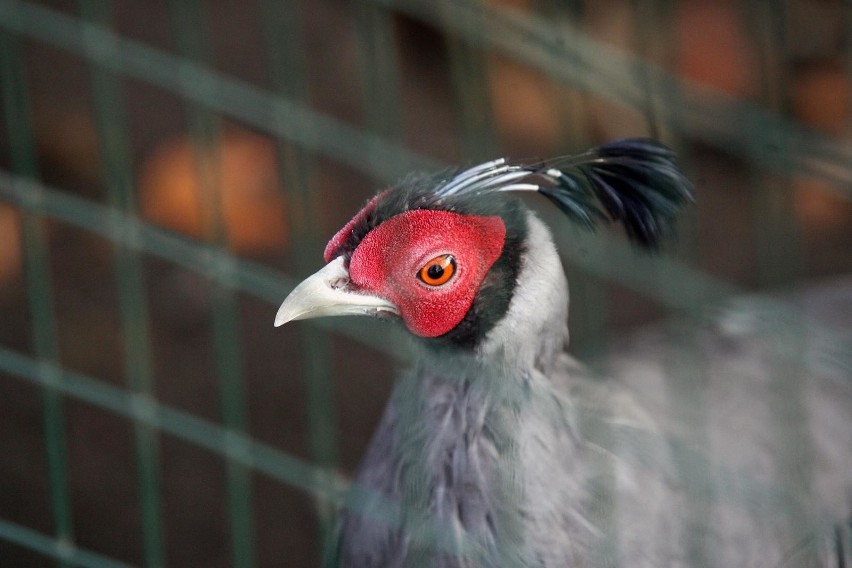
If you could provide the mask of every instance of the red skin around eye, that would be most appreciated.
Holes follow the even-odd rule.
[[[350,281],[365,292],[383,297],[396,305],[405,324],[412,333],[424,337],[437,337],[450,331],[461,321],[469,309],[488,271],[501,254],[505,239],[506,227],[499,216],[469,216],[447,211],[415,210],[402,213],[387,220],[366,235],[350,257]],[[432,287],[419,280],[417,274],[421,267],[433,258],[443,254],[450,254],[456,259],[456,274],[444,285]]]

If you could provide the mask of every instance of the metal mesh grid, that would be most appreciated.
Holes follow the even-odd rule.
[[[273,310],[297,279],[316,268],[323,239],[371,190],[412,170],[437,169],[451,161],[468,162],[519,148],[500,130],[494,105],[495,61],[508,61],[548,87],[559,120],[553,154],[573,152],[594,140],[591,106],[625,109],[638,116],[643,129],[680,147],[688,167],[702,159],[686,148],[709,147],[735,155],[749,184],[754,272],[742,277],[714,273],[701,256],[708,246],[698,227],[713,222],[699,206],[683,224],[681,249],[659,258],[638,257],[620,238],[606,233],[587,238],[553,221],[557,239],[572,273],[572,333],[592,351],[600,351],[623,303],[611,299],[603,284],[651,299],[653,313],[686,313],[749,288],[796,284],[813,273],[794,207],[794,182],[801,177],[816,179],[847,201],[852,192],[849,114],[839,136],[821,133],[790,118],[788,3],[760,1],[737,8],[743,21],[764,23],[754,42],[761,73],[754,96],[722,94],[666,69],[677,53],[669,33],[677,3],[661,1],[614,2],[633,20],[633,52],[615,49],[587,30],[588,3],[537,2],[514,6],[478,2],[358,1],[341,10],[347,20],[329,27],[358,52],[352,59],[360,92],[341,104],[332,94],[318,104],[310,95],[317,78],[309,62],[317,41],[304,5],[265,0],[250,7],[265,60],[263,76],[250,81],[218,69],[214,41],[228,25],[220,4],[177,0],[156,6],[169,25],[167,50],[130,37],[125,19],[120,32],[115,21],[127,4],[85,0],[69,5],[0,0],[0,55],[5,137],[0,199],[19,214],[24,266],[20,281],[30,339],[0,345],[2,383],[21,382],[40,397],[48,521],[0,511],[0,554],[22,563],[18,551],[31,551],[65,566],[180,565],[177,537],[170,537],[164,492],[164,439],[175,438],[210,452],[222,464],[222,514],[227,521],[224,565],[249,566],[268,563],[271,526],[257,487],[261,475],[311,496],[317,527],[306,549],[317,553],[345,485],[342,431],[334,379],[356,343],[398,358],[406,353],[392,330],[362,326],[361,321],[312,321],[286,337],[299,361],[280,360],[281,374],[268,380],[303,381],[302,399],[292,406],[304,409],[304,446],[294,450],[254,436],[248,354],[256,337],[247,328],[270,330]],[[141,83],[178,102],[199,180],[200,233],[190,238],[159,227],[140,213],[136,171],[140,160],[128,107],[128,92]],[[125,555],[100,545],[74,505],[73,469],[80,450],[68,451],[81,410],[67,416],[69,400],[117,416],[130,427],[135,494],[128,509],[140,531]],[[27,56],[35,45],[66,54],[89,75],[87,91],[100,171],[95,196],[44,177]],[[121,379],[75,370],[62,346],[57,296],[67,284],[56,266],[57,226],[85,232],[107,246],[115,324],[122,364]],[[251,128],[273,141],[279,183],[287,197],[288,255],[268,257],[235,252],[224,211],[221,135],[235,123]],[[150,258],[201,276],[205,282],[204,329],[209,341],[207,368],[216,379],[203,385],[216,391],[214,407],[192,412],[165,401],[158,380],[152,281],[163,276]],[[435,35],[445,51],[440,95],[449,93],[455,150],[445,153],[419,141],[406,104],[411,88],[404,46],[406,32]],[[689,398],[693,369],[688,362],[671,370],[671,379],[699,411],[702,400]],[[246,317],[245,298],[260,299],[269,315],[262,327]],[[346,177],[336,195],[323,188],[324,176]],[[851,258],[843,254],[828,273],[849,272]],[[283,531],[305,521],[282,510]],[[843,34],[847,46],[852,17],[845,5]],[[803,440],[794,421],[783,435]],[[796,394],[795,371],[782,391]],[[316,561],[303,549],[295,563]]]

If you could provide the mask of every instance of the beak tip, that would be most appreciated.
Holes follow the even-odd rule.
[[[332,284],[349,278],[348,270],[343,265],[344,261],[343,257],[338,257],[294,288],[279,307],[274,320],[274,327],[279,327],[291,321],[327,316],[356,315],[375,315],[381,311],[397,313],[396,307],[388,301],[377,296],[354,293],[337,287]]]
[[[274,327],[277,328],[282,326],[286,323],[294,319],[287,314],[280,310],[276,315],[274,322]]]

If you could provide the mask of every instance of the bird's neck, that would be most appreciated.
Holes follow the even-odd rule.
[[[527,212],[528,234],[525,244],[526,249],[511,301],[506,314],[489,333],[477,350],[478,357],[490,360],[501,359],[508,365],[520,370],[536,369],[545,375],[550,374],[557,356],[563,351],[568,341],[567,315],[568,305],[568,286],[564,271],[550,232],[543,222],[533,212]]]
[[[528,237],[518,280],[507,312],[475,352],[428,350],[416,358],[418,364],[397,384],[387,425],[398,443],[390,458],[395,465],[390,469],[398,474],[395,490],[407,509],[428,511],[454,534],[466,534],[480,542],[492,542],[502,555],[519,550],[524,531],[516,521],[523,498],[524,464],[519,453],[523,445],[522,420],[567,343],[567,281],[548,229],[530,212]]]
[[[397,477],[391,490],[399,498],[404,510],[425,512],[437,525],[446,550],[462,553],[467,539],[494,545],[493,553],[519,544],[521,539],[519,528],[512,520],[522,500],[516,438],[519,412],[529,394],[527,379],[500,361],[484,361],[476,356],[456,353],[447,358],[434,351],[422,357],[406,376],[399,381],[383,425],[394,432],[395,447],[380,458],[393,462],[389,468]],[[432,549],[434,544],[413,535],[409,545],[413,549]]]
[[[401,503],[402,510],[424,513],[436,523],[444,552],[461,551],[470,537],[501,558],[512,557],[520,552],[525,535],[518,511],[525,501],[523,488],[529,464],[521,454],[538,445],[526,443],[530,433],[525,420],[545,378],[549,376],[567,340],[567,282],[549,232],[538,218],[529,213],[528,237],[516,287],[505,317],[498,322],[475,351],[431,348],[417,342],[414,349],[421,349],[414,366],[398,383],[357,478],[358,484]],[[396,540],[396,532],[385,533],[350,516],[351,547],[367,538],[379,538],[378,547],[393,541],[413,556],[433,547],[434,537],[418,537],[419,520],[405,516],[402,522],[408,539]],[[539,407],[533,416],[546,412]]]

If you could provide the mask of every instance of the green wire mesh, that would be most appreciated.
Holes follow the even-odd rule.
[[[262,0],[226,13],[253,20],[265,71],[251,80],[219,69],[223,38],[229,25],[222,3],[174,0],[152,7],[168,22],[164,49],[137,38],[126,17],[135,3],[81,0],[75,4],[0,0],[0,95],[3,107],[0,170],[0,202],[20,214],[24,262],[22,283],[29,337],[0,344],[0,385],[20,384],[39,397],[46,492],[32,484],[33,502],[47,502],[48,518],[35,521],[0,510],[0,565],[35,565],[46,558],[61,566],[166,566],[205,556],[204,546],[228,551],[220,564],[247,567],[269,564],[272,549],[282,565],[315,564],[347,485],[345,473],[357,459],[342,440],[351,423],[341,409],[359,400],[381,409],[381,388],[361,394],[339,383],[356,370],[339,361],[405,359],[405,346],[394,330],[350,321],[315,320],[287,333],[289,360],[273,350],[261,355],[276,364],[256,365],[248,306],[262,306],[263,327],[271,336],[274,309],[298,280],[317,268],[324,239],[373,190],[414,170],[432,170],[502,154],[503,148],[492,99],[493,61],[508,61],[546,84],[557,104],[557,145],[566,154],[594,144],[595,131],[589,113],[600,102],[642,116],[645,131],[680,147],[688,169],[699,160],[685,149],[698,144],[737,157],[750,180],[755,276],[738,280],[702,267],[700,225],[718,221],[702,217],[700,205],[682,224],[680,245],[669,255],[640,257],[621,239],[608,233],[589,236],[550,223],[572,274],[572,333],[588,353],[604,353],[621,305],[610,297],[612,288],[647,299],[655,314],[696,315],[701,307],[753,288],[796,284],[807,277],[807,252],[794,211],[794,179],[805,176],[820,181],[845,200],[852,196],[852,149],[847,118],[845,142],[789,119],[787,2],[754,2],[738,12],[757,31],[760,93],[750,99],[720,93],[666,70],[673,52],[672,22],[676,3],[664,0],[625,1],[632,21],[634,53],[615,48],[586,32],[589,2],[530,1],[521,8],[480,1],[361,0],[326,10],[344,21],[322,21],[298,3]],[[146,220],[139,206],[139,151],[129,93],[138,88],[153,89],[179,106],[199,181],[200,235],[181,236]],[[123,368],[114,377],[72,368],[62,345],[58,300],[66,285],[56,264],[58,226],[107,244],[118,333]],[[100,173],[97,196],[64,183],[41,164],[36,131],[39,118],[29,77],[32,46],[63,54],[85,70]],[[287,201],[288,255],[249,258],[233,249],[226,217],[219,139],[235,123],[273,140],[278,179]],[[79,416],[103,411],[129,427],[135,489],[127,510],[140,530],[127,554],[101,548],[74,487],[79,450],[68,450]],[[186,361],[180,369],[210,370],[213,408],[165,402],[157,367],[157,287],[171,269],[204,282],[203,322],[184,332],[205,334],[207,361]],[[199,448],[220,465],[225,543],[198,544],[187,532],[173,534],[171,477],[163,472]],[[361,92],[316,96],[312,53],[317,47],[317,21],[352,44],[351,68]],[[260,410],[252,386],[301,392],[277,423],[303,424],[304,445],[285,449],[268,429],[257,437]],[[672,328],[672,341],[683,341],[684,360],[671,362],[666,384],[690,410],[690,428],[702,432],[701,369],[694,364],[698,350]],[[786,365],[778,389],[779,435],[790,441],[790,461],[808,450],[800,417],[799,365]],[[405,101],[411,89],[433,88],[435,123],[448,122],[455,152],[421,143]],[[444,47],[441,81],[413,82],[409,36]],[[697,505],[691,512],[694,565],[706,564],[706,511]],[[284,489],[308,498],[310,506],[272,511],[262,497]],[[681,478],[694,480],[686,492],[705,499],[700,459],[683,459]],[[292,557],[271,543],[280,530],[313,535]],[[848,5],[837,8],[844,18],[847,80],[852,42],[852,18]],[[376,372],[386,388],[395,363],[368,363],[363,373]],[[807,487],[809,473],[791,461],[789,485]],[[323,188],[331,175],[345,189],[332,204]],[[771,338],[782,347],[791,346],[796,325]],[[852,262],[843,255],[833,274],[848,272]],[[400,514],[388,503],[388,518]]]

